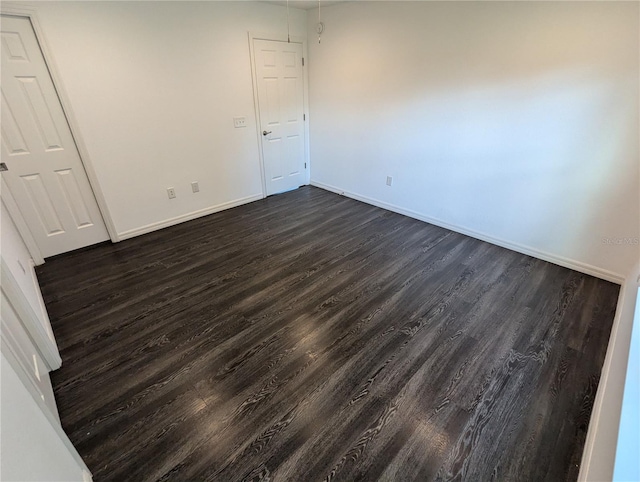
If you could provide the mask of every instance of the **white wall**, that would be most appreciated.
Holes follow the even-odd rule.
[[[622,280],[635,259],[636,245],[604,244],[602,240],[639,237],[638,121],[639,3],[631,2],[358,2],[334,5],[321,10],[325,29],[320,46],[309,34],[311,182],[484,238],[611,279]],[[314,32],[318,10],[308,12],[308,32]],[[393,176],[393,187],[385,186],[387,176]]]
[[[91,480],[91,476],[84,465],[79,462],[71,452],[70,442],[65,443],[62,439],[63,433],[55,428],[20,379],[16,371],[3,353],[1,359],[1,376],[2,380],[1,403],[2,407],[0,419],[1,430],[0,443],[2,448],[1,467],[2,481],[76,481]]]
[[[146,226],[152,228],[171,220],[236,202],[241,202],[262,197],[262,191],[249,50],[248,31],[286,34],[287,17],[285,7],[249,2],[86,2],[39,2],[34,4],[46,44],[60,84],[71,107],[77,129],[96,172],[117,232],[126,237],[139,233]],[[306,36],[306,12],[290,8],[291,34]],[[247,128],[233,129],[233,116],[246,116]],[[200,193],[192,194],[190,184],[193,180],[200,183]],[[169,201],[166,188],[175,187],[177,198]]]

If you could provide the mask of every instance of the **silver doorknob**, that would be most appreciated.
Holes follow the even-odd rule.
[[[272,131],[269,131],[263,130],[263,136],[267,136],[267,135],[272,133]]]

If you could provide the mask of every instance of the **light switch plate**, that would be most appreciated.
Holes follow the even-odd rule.
[[[246,127],[246,118],[244,117],[234,117],[233,119],[235,128],[239,128]]]

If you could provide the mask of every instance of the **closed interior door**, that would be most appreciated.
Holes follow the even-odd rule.
[[[53,84],[29,19],[20,17],[2,16],[1,29],[1,123],[2,161],[9,167],[2,175],[44,257],[51,256],[107,240],[109,237]]]
[[[304,101],[302,55],[302,44],[261,40],[255,39],[254,44],[259,110],[266,191],[267,196],[298,188],[305,183],[305,136],[303,114]]]

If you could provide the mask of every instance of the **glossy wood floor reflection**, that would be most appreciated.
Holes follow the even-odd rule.
[[[50,260],[37,271],[63,359],[63,368],[51,375],[63,426],[98,481],[151,480],[201,481],[428,480],[575,480],[620,288],[616,285],[309,186],[114,245],[103,245]]]

